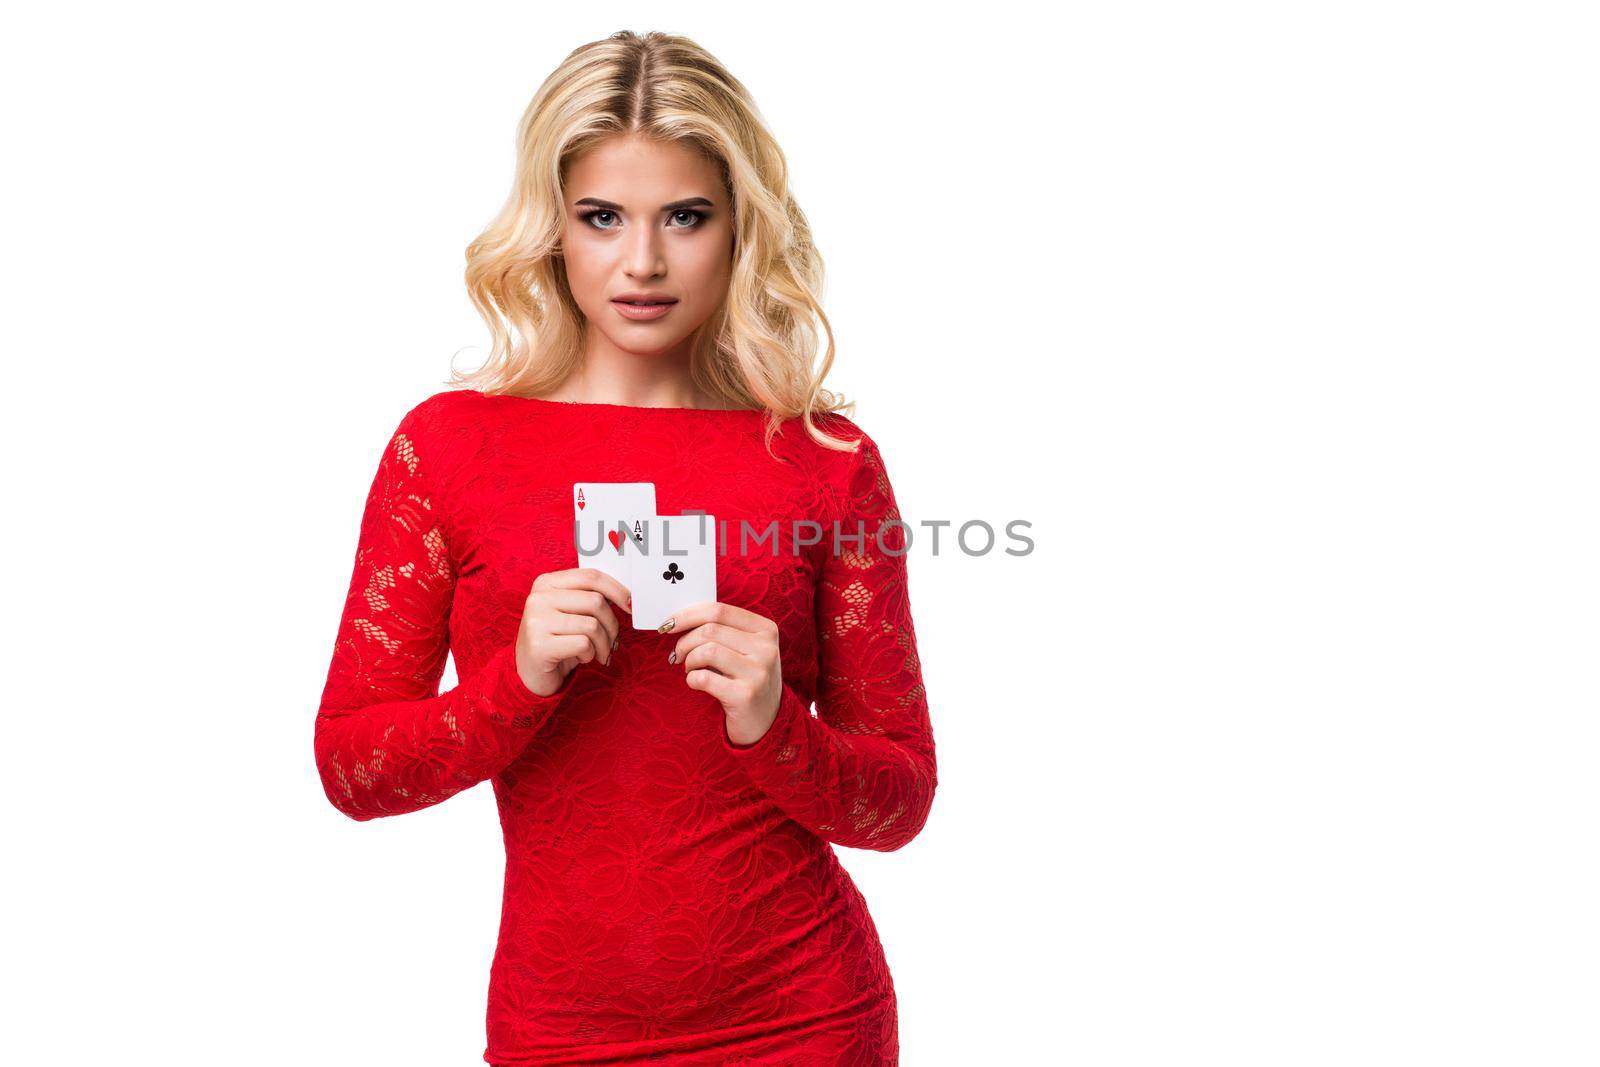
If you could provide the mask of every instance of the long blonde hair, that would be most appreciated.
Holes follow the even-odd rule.
[[[449,384],[528,397],[559,386],[579,363],[585,318],[568,287],[559,241],[564,218],[563,181],[568,163],[607,137],[634,132],[697,150],[719,165],[733,208],[735,239],[729,294],[718,310],[690,339],[691,376],[696,387],[729,406],[767,410],[767,445],[783,420],[798,416],[812,438],[829,448],[852,452],[853,439],[833,437],[818,427],[812,415],[830,411],[853,416],[855,404],[821,386],[834,360],[834,338],[819,301],[825,271],[807,220],[789,190],[786,159],[746,88],[703,48],[682,35],[622,31],[575,49],[541,85],[519,121],[514,187],[496,218],[467,248],[466,284],[472,301],[489,326],[494,344],[483,366],[467,374],[453,370]],[[820,366],[813,368],[819,341],[813,318],[820,324],[828,344]]]

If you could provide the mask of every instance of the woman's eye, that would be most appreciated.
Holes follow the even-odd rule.
[[[598,209],[581,215],[584,221],[595,228],[603,230],[617,228],[612,224],[616,217],[616,213],[606,209]],[[687,209],[674,212],[670,217],[674,220],[686,220],[684,224],[671,227],[685,229],[694,228],[702,223],[706,217],[703,212]]]

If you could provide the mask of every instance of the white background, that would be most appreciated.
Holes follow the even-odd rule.
[[[839,850],[872,907],[900,993],[903,1064],[1242,1065],[1593,1064],[1597,1061],[1597,427],[1597,37],[1582,4],[1347,2],[918,6],[586,5],[71,5],[14,11],[4,37],[4,242],[7,882],[2,1058],[10,1063],[475,1064],[479,1059],[504,854],[487,784],[428,811],[358,826],[327,805],[312,763],[312,730],[372,469],[397,420],[488,340],[462,286],[463,252],[506,195],[516,120],[541,79],[573,47],[623,27],[690,34],[748,83],[784,147],[829,268],[827,303],[841,348],[832,378],[884,452],[907,520],[1031,521],[1030,556],[912,552],[912,594],[940,761],[940,792],[923,835],[892,855]]]

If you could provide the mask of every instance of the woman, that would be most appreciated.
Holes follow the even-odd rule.
[[[743,86],[697,45],[679,36],[622,33],[575,50],[538,91],[520,124],[515,188],[499,217],[468,249],[468,285],[495,338],[489,362],[406,413],[382,457],[361,521],[359,548],[315,729],[315,755],[329,801],[356,821],[417,810],[492,780],[507,851],[502,920],[491,975],[484,1060],[499,1065],[607,1063],[884,1065],[899,1061],[895,992],[871,916],[830,845],[890,851],[912,840],[926,821],[936,784],[935,755],[907,594],[904,531],[879,451],[821,387],[833,350],[813,373],[821,268],[805,219],[788,192],[784,161]],[[682,609],[659,630],[633,631],[624,583],[578,561],[570,505],[578,481],[655,482],[661,515],[703,510],[723,523],[726,546],[717,559],[718,601]],[[761,533],[776,519],[784,536],[740,552],[739,524]],[[454,651],[460,684],[438,692],[446,651]]]

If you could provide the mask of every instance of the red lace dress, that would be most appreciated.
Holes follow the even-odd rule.
[[[878,448],[846,417],[825,413],[818,424],[861,445],[853,454],[820,447],[791,419],[765,448],[764,413],[566,403],[455,390],[431,396],[405,415],[384,452],[364,508],[355,565],[315,726],[315,758],[329,801],[355,821],[415,811],[492,780],[507,851],[501,921],[490,977],[485,1060],[494,1065],[623,1064],[885,1065],[899,1061],[895,991],[873,921],[831,845],[890,851],[907,844],[925,824],[936,786],[935,753],[908,602],[904,529],[879,521],[900,518]],[[530,694],[515,671],[514,642],[524,601],[537,574],[576,566],[570,491],[575,481],[654,481],[661,514],[703,510],[723,523],[726,544],[718,560],[718,598],[768,617],[781,627],[782,701],[772,728],[751,747],[732,744],[715,697],[687,686],[684,667],[667,663],[680,634],[633,630],[627,615],[613,662],[580,664],[553,696]],[[741,519],[759,535],[775,519],[781,534],[738,554]],[[438,692],[447,651],[453,651],[460,684]],[[802,538],[818,543],[793,551],[795,519]]]

